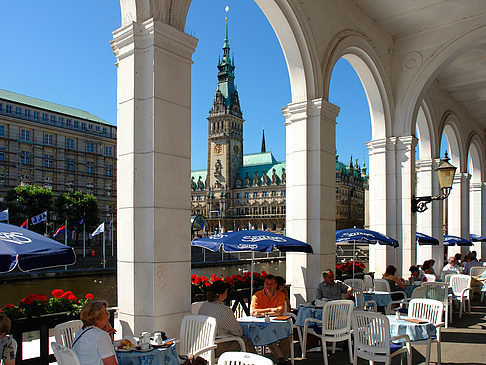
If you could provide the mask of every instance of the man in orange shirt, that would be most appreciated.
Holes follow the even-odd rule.
[[[282,315],[285,311],[285,295],[281,292],[276,290],[277,285],[275,277],[272,275],[267,275],[264,282],[264,289],[255,293],[252,298],[250,309],[250,314],[253,316],[259,316],[267,314],[271,316]],[[277,364],[279,365],[286,364],[292,339],[292,334],[290,336],[276,343],[268,345],[268,347],[272,353],[278,360]]]

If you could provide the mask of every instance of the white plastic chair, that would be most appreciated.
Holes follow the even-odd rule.
[[[355,301],[355,307],[360,310],[370,310],[376,312],[377,310],[377,305],[376,301],[365,301],[364,298],[364,294],[362,290],[358,289],[354,290],[354,288],[352,294]]]
[[[349,358],[351,363],[353,361],[351,335],[351,316],[353,312],[354,305],[353,301],[347,300],[336,300],[327,303],[323,308],[322,321],[314,318],[307,318],[304,323],[302,355],[304,359],[306,355],[307,334],[311,334],[320,338],[322,347],[324,364],[328,365],[327,350],[326,342],[333,342],[333,354],[335,351],[336,342],[348,340]],[[322,325],[322,329],[321,333],[316,332],[314,329],[309,327],[310,321]]]
[[[71,348],[74,339],[77,332],[82,328],[83,324],[82,320],[73,320],[66,322],[62,323],[55,326],[54,329],[55,342],[60,345],[67,346],[65,347]]]
[[[369,291],[373,290],[374,285],[373,282],[373,278],[369,275],[364,275],[364,280],[363,278],[364,284],[364,291]]]
[[[200,301],[196,302],[193,302],[191,305],[191,313],[195,315],[199,314],[199,311],[201,307],[204,303],[204,301]]]
[[[60,344],[53,342],[52,341],[51,346],[52,348],[58,365],[81,365],[79,360],[76,354],[72,349]]]
[[[458,274],[450,276],[450,286],[453,292],[453,296],[452,300],[456,300],[460,302],[459,311],[459,317],[462,318],[463,308],[466,312],[465,302],[467,302],[469,308],[467,313],[471,313],[471,304],[470,297],[472,288],[471,287],[471,276],[469,275]]]
[[[436,282],[437,279],[435,275],[431,274],[424,274],[425,278],[426,276],[427,282]]]
[[[274,365],[271,359],[255,354],[244,352],[224,352],[220,357],[218,361],[218,365]]]
[[[425,298],[437,300],[443,303],[444,308],[445,316],[444,315],[445,328],[448,328],[449,319],[452,323],[452,299],[449,295],[449,287],[447,283],[439,282],[426,282],[422,284],[422,285],[425,290]]]
[[[183,318],[181,325],[179,347],[178,353],[186,356],[191,354],[195,357],[200,356],[207,360],[210,365],[214,365],[215,361],[214,356],[216,327],[216,318],[200,315],[188,315]]]
[[[352,316],[352,327],[354,335],[354,359],[353,364],[358,365],[358,357],[362,358],[371,362],[384,362],[386,365],[391,364],[391,360],[395,355],[407,354],[407,364],[412,365],[411,352],[411,345],[409,336],[405,334],[391,337],[389,320],[385,315],[373,312],[355,311]],[[401,339],[405,340],[406,346],[394,345],[392,349],[392,342]]]
[[[486,267],[482,266],[474,266],[476,267],[471,267],[470,271],[470,275],[473,276],[478,276],[482,275],[485,270],[486,272]]]
[[[406,299],[407,297],[406,293],[403,291],[391,291],[390,285],[388,281],[384,279],[375,279],[374,282],[374,287],[375,291],[383,291],[387,292],[391,294],[399,294],[403,296],[403,299]]]
[[[436,328],[436,337],[425,341],[414,341],[414,344],[421,344],[426,343],[427,347],[425,364],[430,364],[430,343],[435,341],[437,344],[437,364],[441,365],[441,348],[440,329],[444,326],[444,322],[442,320],[443,309],[444,305],[442,301],[430,299],[412,299],[410,302],[408,316],[414,318],[427,321],[433,324]]]
[[[345,284],[353,288],[353,290],[357,290],[359,289],[362,291],[364,291],[365,286],[364,285],[364,280],[360,279],[348,279],[344,280],[344,282]]]

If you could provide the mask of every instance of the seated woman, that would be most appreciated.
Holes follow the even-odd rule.
[[[411,266],[409,270],[411,273],[409,280],[411,283],[416,282],[426,282],[427,280],[427,279],[422,271],[420,271],[418,266]]]
[[[109,323],[110,314],[107,309],[108,305],[106,301],[95,300],[87,303],[82,309],[80,314],[80,318],[83,323],[82,329],[76,334],[72,348],[77,355],[82,365],[116,365],[117,362],[112,341],[112,337],[115,331]]]
[[[384,273],[382,278],[388,281],[390,288],[390,289],[393,293],[393,291],[405,290],[406,286],[405,280],[403,278],[399,278],[395,275],[397,270],[395,266],[391,265],[389,265]],[[402,296],[396,295],[397,294],[392,294],[392,300],[397,300],[402,299]]]
[[[4,365],[14,365],[15,361],[17,348],[17,344],[15,340],[10,336],[8,334],[11,328],[11,322],[9,318],[4,314],[0,313],[0,363],[2,360]]]
[[[208,288],[207,295],[207,301],[203,303],[199,310],[199,314],[215,318],[217,323],[216,335],[225,336],[235,336],[242,337],[246,347],[246,351],[248,352],[257,353],[250,339],[243,337],[243,331],[236,319],[230,307],[229,307],[224,304],[224,300],[226,300],[229,286],[230,285],[222,281],[216,281]],[[216,357],[218,357],[223,353],[229,351],[239,351],[241,346],[235,341],[230,341],[226,342],[218,343],[215,352]]]
[[[285,286],[285,279],[281,276],[277,276],[275,277],[277,286],[276,290],[281,292],[283,293],[285,297],[286,307],[285,311],[288,313],[291,313],[292,311],[290,303],[289,294],[289,293]]]

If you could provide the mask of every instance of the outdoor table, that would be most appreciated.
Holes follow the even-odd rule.
[[[305,320],[308,318],[313,318],[321,320],[322,318],[323,307],[317,307],[309,305],[300,305],[298,309],[297,317],[296,319],[295,326],[302,327],[304,327]],[[308,326],[312,326],[311,322]]]
[[[179,363],[175,342],[172,345],[166,348],[161,348],[153,349],[149,351],[135,351],[124,352],[115,350],[117,360],[119,365],[138,365],[142,364],[147,365],[178,365]]]
[[[421,286],[422,282],[415,282],[412,284],[406,284],[405,293],[407,294],[407,298],[411,298],[413,293],[413,292],[416,288]]]
[[[390,325],[390,333],[392,337],[398,335],[407,334],[412,342],[421,341],[426,341],[432,339],[436,337],[436,327],[431,323],[416,323],[407,321],[408,317],[402,315],[400,319],[396,319],[395,315],[387,315]]]
[[[244,332],[244,336],[251,339],[252,343],[256,346],[265,346],[279,341],[288,337],[292,334],[292,330],[291,323],[287,320],[279,320],[271,319],[271,321],[267,323],[265,322],[265,318],[261,318],[249,316],[245,316],[237,319]]]
[[[364,293],[365,302],[366,301],[374,301],[376,302],[378,307],[386,307],[392,300],[390,293],[385,291],[375,291],[371,293]]]

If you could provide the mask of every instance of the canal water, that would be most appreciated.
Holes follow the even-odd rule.
[[[77,298],[82,298],[88,293],[93,294],[95,298],[107,300],[110,306],[117,306],[117,281],[115,273],[110,275],[103,275],[83,276],[72,278],[57,278],[35,279],[27,281],[5,282],[0,282],[0,308],[7,304],[18,304],[20,300],[32,293],[37,294],[46,294],[50,296],[52,290],[57,289],[69,290],[73,292]],[[230,276],[236,274],[241,274],[245,271],[250,271],[250,263],[235,265],[229,264],[222,266],[192,268],[192,274],[203,275],[210,278],[213,273],[219,276]],[[255,262],[254,267],[255,272],[265,271],[270,274],[285,276],[285,261]]]

